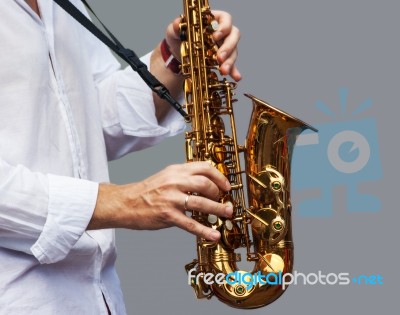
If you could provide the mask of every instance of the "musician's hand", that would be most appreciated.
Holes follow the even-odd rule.
[[[190,195],[186,205],[188,209],[202,212],[207,214],[211,213],[224,217],[231,217],[233,209],[231,205],[226,205],[216,202],[220,195],[220,191],[230,191],[230,185],[225,176],[206,162],[195,162],[170,166],[141,182],[122,186],[105,184],[100,184],[97,202],[92,219],[87,229],[114,228],[125,228],[143,230],[143,229],[152,230],[176,226],[201,237],[214,241],[220,239],[220,232],[205,226],[185,215],[185,202],[188,192],[197,193],[202,196]]]
[[[241,79],[241,75],[236,66],[235,63],[238,53],[237,46],[240,39],[240,30],[232,24],[232,19],[231,15],[223,11],[212,11],[219,24],[218,30],[214,32],[213,37],[220,47],[217,54],[218,60],[220,64],[220,70],[223,75],[230,75],[235,81],[239,81]],[[166,33],[166,40],[174,56],[179,60],[180,58],[180,51],[179,26],[180,18],[176,18],[168,27]]]

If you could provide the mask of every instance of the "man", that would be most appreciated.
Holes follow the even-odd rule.
[[[186,208],[228,217],[232,214],[232,208],[216,202],[220,190],[229,190],[230,186],[225,177],[205,162],[170,166],[144,181],[122,186],[108,184],[107,160],[116,159],[130,152],[156,144],[164,138],[181,132],[184,127],[183,119],[165,103],[153,95],[151,91],[131,69],[122,70],[107,48],[83,28],[51,0],[9,0],[0,2],[0,267],[0,314],[126,314],[118,278],[115,271],[114,228],[145,229],[157,229],[176,226],[210,240],[218,240],[220,233],[198,223],[185,215]],[[227,13],[215,12],[219,27],[213,38],[221,44],[218,54],[222,74],[229,74],[237,81],[241,77],[234,64],[237,54],[238,32]],[[175,97],[179,97],[182,78],[166,67],[159,45],[143,58],[154,75],[169,88]],[[167,27],[166,38],[167,48],[173,56],[179,57],[178,19]],[[84,12],[81,0],[70,1]],[[205,197],[186,195],[189,191],[198,193]]]

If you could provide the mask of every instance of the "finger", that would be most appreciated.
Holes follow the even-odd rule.
[[[191,162],[193,163],[188,163],[184,164],[184,167],[186,167],[187,171],[193,175],[203,175],[207,177],[218,186],[221,190],[228,191],[232,188],[229,182],[226,177],[208,162]]]
[[[188,178],[189,182],[188,186],[188,191],[198,193],[212,200],[218,200],[220,195],[220,190],[218,186],[207,177],[199,175],[195,175]]]
[[[194,195],[190,195],[186,202],[185,202],[187,210],[198,211],[207,214],[214,214],[221,217],[225,217],[229,218],[232,216],[233,210],[232,204],[230,203],[225,204],[216,202],[206,198],[199,196]]]
[[[220,66],[220,70],[221,74],[226,75],[231,74],[232,71],[235,64],[236,59],[238,54],[236,49]]]
[[[166,33],[167,38],[170,38],[175,40],[179,40],[180,36],[180,33],[179,24],[181,20],[178,16],[173,22],[169,24],[167,28]]]
[[[229,13],[222,11],[212,11],[213,14],[219,25],[218,29],[214,32],[213,37],[215,41],[219,41],[231,33],[232,27],[232,17]]]
[[[225,37],[223,42],[220,46],[217,53],[217,57],[219,62],[222,63],[232,56],[234,52],[237,51],[237,46],[240,39],[240,32],[238,28],[234,27],[233,27],[231,32]],[[236,53],[235,58],[235,60],[237,55]]]
[[[176,18],[173,22],[168,25],[166,32],[166,36],[165,38],[170,49],[174,57],[178,59],[179,61],[180,55],[180,47],[181,43],[179,35],[180,30],[179,29],[180,18]]]
[[[219,232],[211,228],[205,226],[201,224],[193,219],[188,217],[182,213],[178,212],[174,212],[174,214],[170,216],[173,221],[172,223],[176,226],[188,232],[193,234],[211,241],[215,241],[219,240],[220,236]]]
[[[220,66],[220,71],[222,75],[227,75],[229,74],[236,82],[241,80],[242,77],[241,74],[237,68],[236,64],[233,63],[232,59],[236,59],[236,57],[233,58],[228,60]]]
[[[230,76],[237,82],[241,80],[242,79],[242,75],[241,74],[237,68],[238,67],[234,64],[230,73]]]

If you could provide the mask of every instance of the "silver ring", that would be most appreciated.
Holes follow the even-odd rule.
[[[186,211],[190,210],[188,208],[188,201],[190,196],[191,195],[187,194],[185,199],[184,206],[184,210]]]

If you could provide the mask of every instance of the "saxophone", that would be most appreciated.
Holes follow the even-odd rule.
[[[208,161],[227,177],[231,184],[232,190],[220,196],[219,202],[232,204],[234,209],[232,219],[222,218],[212,214],[207,215],[197,211],[191,211],[192,217],[199,222],[221,232],[221,240],[213,243],[197,236],[197,258],[185,266],[187,273],[191,275],[191,284],[198,298],[210,298],[214,295],[222,302],[232,307],[246,309],[262,307],[276,300],[284,291],[281,285],[273,284],[272,280],[292,271],[293,261],[293,244],[291,227],[290,180],[290,166],[292,153],[296,137],[304,130],[308,128],[316,131],[313,127],[251,95],[245,94],[252,100],[253,109],[245,147],[238,145],[233,108],[235,83],[220,77],[216,55],[218,47],[212,38],[212,34],[219,26],[211,11],[207,0],[183,0],[184,10],[180,23],[181,45],[181,71],[185,79],[184,83],[185,105],[191,127],[185,136],[187,162],[198,161]],[[254,263],[253,271],[240,270],[236,263],[241,260],[240,254],[234,251],[241,247],[246,249],[247,260]],[[210,273],[215,276],[221,273],[229,276],[212,284],[203,276]],[[247,178],[248,207],[245,198],[243,176]],[[244,154],[246,171],[242,170],[240,163],[240,153]],[[257,277],[264,281],[254,281]]]

